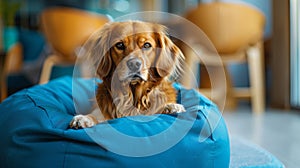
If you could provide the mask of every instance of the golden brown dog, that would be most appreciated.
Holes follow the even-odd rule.
[[[183,54],[180,50],[166,35],[166,28],[162,25],[151,23],[136,21],[129,21],[125,22],[114,22],[106,25],[96,34],[96,38],[90,42],[90,53],[89,58],[92,59],[97,68],[97,73],[103,82],[98,85],[96,97],[103,118],[101,119],[98,114],[80,115],[75,116],[69,126],[73,128],[86,127],[90,127],[102,121],[126,116],[141,115],[149,115],[159,113],[168,113],[181,112],[185,111],[184,107],[180,104],[176,104],[176,90],[173,88],[169,79],[171,75],[176,75],[181,68],[181,64],[184,58]]]

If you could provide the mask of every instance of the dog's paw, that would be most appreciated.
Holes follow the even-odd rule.
[[[184,112],[186,111],[183,105],[180,104],[170,103],[166,105],[164,109],[164,113],[179,113]]]
[[[97,124],[98,123],[96,119],[92,116],[88,115],[76,115],[76,117],[75,115],[69,125],[71,127],[69,128],[77,129],[91,127]]]

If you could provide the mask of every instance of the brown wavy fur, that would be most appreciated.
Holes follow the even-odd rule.
[[[164,106],[169,103],[176,103],[176,91],[172,86],[169,80],[170,76],[178,73],[181,63],[184,58],[182,53],[178,47],[166,36],[166,28],[161,25],[150,23],[135,21],[130,21],[126,22],[115,22],[105,25],[98,34],[94,42],[90,56],[97,67],[97,74],[104,81],[98,87],[96,96],[99,107],[106,120],[125,116],[140,115],[138,114],[149,115],[156,113],[165,113]],[[120,80],[126,70],[126,66],[122,66],[129,57],[137,57],[143,59],[146,73],[148,78],[145,82],[144,80],[124,81]],[[140,48],[144,41],[148,41],[153,45],[149,52]],[[126,49],[122,51],[118,50],[114,45],[120,41],[125,43]]]

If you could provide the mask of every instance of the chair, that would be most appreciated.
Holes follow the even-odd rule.
[[[109,18],[105,16],[77,9],[70,8],[64,7],[57,7],[44,10],[41,14],[41,24],[43,32],[48,42],[52,47],[54,51],[54,54],[49,56],[45,61],[42,71],[39,84],[47,83],[51,76],[51,72],[54,65],[74,65],[76,58],[75,50],[79,48],[88,38],[91,34],[97,30],[106,23],[109,22]]]
[[[203,53],[202,57],[206,60],[205,66],[208,66],[218,68],[224,68],[228,87],[224,88],[227,90],[227,95],[226,104],[232,109],[235,107],[237,98],[251,98],[252,112],[259,113],[264,112],[265,106],[264,66],[263,43],[263,34],[265,22],[264,15],[256,9],[247,5],[219,2],[214,2],[202,4],[191,10],[186,13],[185,17],[201,29],[208,37],[215,47],[217,54],[208,49],[196,42],[194,42],[193,47],[194,51],[186,51],[187,62],[187,66],[195,70],[196,62],[200,61],[195,54],[198,53]],[[226,68],[227,64],[235,62],[239,63],[243,62],[247,62],[249,69],[249,75],[250,87],[237,88],[232,86],[231,78]],[[191,76],[186,75],[183,80],[185,85],[191,85]],[[219,55],[221,59],[221,64],[214,60]],[[200,89],[204,94],[210,97],[209,92]],[[219,100],[215,103],[220,103]]]
[[[10,74],[18,73],[21,71],[23,63],[23,56],[22,51],[23,51],[22,47],[20,43],[17,43],[11,47],[7,53],[8,54],[3,53],[1,62],[1,66],[4,66],[0,68],[1,70],[0,74],[1,78],[0,87],[1,91],[0,92],[0,102],[4,100],[7,96],[8,95],[7,90],[7,76]]]
[[[6,98],[9,95],[22,89],[27,88],[37,83],[38,79],[39,79],[40,69],[42,65],[44,56],[43,56],[45,41],[43,35],[39,32],[22,28],[19,28],[17,32],[18,41],[10,47],[8,51],[4,52],[5,51],[1,52],[0,69],[0,78],[1,76],[0,84],[1,92],[0,90],[1,95],[0,102]]]

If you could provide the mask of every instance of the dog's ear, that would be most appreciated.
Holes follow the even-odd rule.
[[[159,76],[162,77],[168,77],[171,75],[177,74],[182,70],[181,65],[184,59],[184,56],[180,49],[178,48],[166,34],[164,28],[159,28],[161,29],[157,31],[159,32],[155,32],[157,39],[158,46],[156,60],[154,65],[156,69]]]
[[[97,73],[101,79],[103,79],[107,76],[108,76],[111,71],[112,71],[113,63],[110,53],[110,46],[107,46],[106,42],[105,44],[106,39],[105,37],[101,37],[97,49],[102,51],[96,52],[99,54],[100,60],[97,69]]]
[[[107,77],[112,70],[113,66],[113,62],[111,57],[110,54],[110,48],[109,44],[110,39],[111,29],[109,28],[109,24],[106,24],[97,32],[89,39],[89,50],[90,50],[88,58],[89,60],[93,65],[96,70],[97,75],[103,80],[106,76]]]

